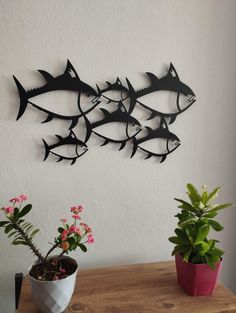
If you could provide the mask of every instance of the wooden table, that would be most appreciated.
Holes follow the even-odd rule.
[[[77,280],[75,292],[66,313],[167,313],[175,313],[179,312],[184,313],[231,313],[236,312],[236,296],[222,285],[222,283],[218,283],[215,291],[212,296],[200,297],[191,297],[185,294],[176,282],[176,275],[174,261],[131,265],[125,266],[86,270],[80,271]],[[32,301],[28,280],[25,278],[23,284],[19,308],[17,313],[38,313]]]

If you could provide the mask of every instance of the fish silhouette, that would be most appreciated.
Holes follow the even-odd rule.
[[[45,154],[44,161],[47,159],[50,153],[58,157],[59,158],[57,162],[59,162],[63,160],[63,159],[72,161],[71,164],[72,166],[76,161],[76,160],[88,151],[88,148],[86,144],[77,138],[73,131],[71,130],[68,136],[63,138],[60,135],[56,135],[58,142],[49,146],[44,139],[42,139],[45,147]],[[66,146],[67,145],[74,145],[75,149],[75,155],[74,155],[70,157],[61,155],[61,154],[54,151],[53,150],[57,148],[62,146]]]
[[[170,124],[174,122],[177,116],[182,113],[190,107],[195,101],[195,95],[191,88],[182,82],[180,80],[177,72],[172,63],[170,65],[167,75],[161,78],[159,78],[155,75],[153,73],[147,72],[146,73],[151,83],[149,87],[135,91],[131,84],[129,82],[129,96],[133,98],[133,103],[135,100],[139,104],[144,108],[152,112],[148,119],[151,119],[157,116],[166,117],[170,117]],[[177,93],[176,104],[177,112],[169,113],[160,112],[155,108],[151,108],[150,106],[146,105],[139,100],[139,98],[149,94],[158,91],[172,91]],[[188,105],[184,108],[180,109],[179,101],[180,93],[187,97],[188,95]]]
[[[161,163],[166,159],[167,155],[171,153],[176,149],[177,149],[180,144],[180,141],[178,137],[174,134],[170,132],[166,126],[166,122],[162,123],[160,127],[154,130],[153,129],[149,127],[144,127],[147,129],[148,133],[146,136],[139,139],[133,138],[133,150],[131,155],[131,159],[133,157],[136,152],[138,148],[143,151],[147,153],[147,155],[145,159],[148,159],[153,156],[160,157],[161,157],[161,159],[160,163]],[[165,151],[158,153],[153,152],[141,147],[141,144],[151,140],[155,140],[157,141],[161,139],[162,140],[166,140],[165,145]],[[170,143],[172,143],[172,147],[170,150]],[[165,127],[162,127],[164,123]]]
[[[107,101],[108,99],[107,103],[113,102],[115,103],[119,103],[128,98],[128,94],[129,92],[128,88],[123,85],[119,77],[117,77],[116,81],[113,83],[106,81],[107,87],[102,89],[97,85],[98,93],[101,98],[101,96],[104,97]],[[120,92],[120,98],[118,99],[116,99],[109,97],[110,96],[105,94],[110,92],[111,91],[116,91]],[[126,96],[124,98],[123,95],[125,92]]]
[[[94,97],[92,101],[94,105],[87,110],[83,114],[87,114],[97,106],[101,102],[98,99],[98,93],[90,86],[81,80],[80,79],[77,73],[72,65],[68,59],[66,68],[63,74],[55,77],[43,70],[37,70],[46,80],[46,84],[38,88],[26,91],[17,78],[13,74],[13,77],[17,86],[20,98],[20,105],[17,120],[23,115],[29,103],[34,107],[43,112],[47,114],[47,118],[43,122],[43,123],[51,121],[53,118],[57,118],[72,121],[71,125],[69,129],[72,129],[77,123],[82,114],[79,113],[77,115],[69,116],[59,114],[50,111],[37,105],[29,100],[30,99],[41,94],[58,90],[62,90],[78,92],[78,94],[84,93],[88,96],[93,95]]]
[[[92,133],[105,140],[102,146],[110,142],[115,143],[120,143],[121,145],[120,150],[124,148],[127,142],[139,133],[142,129],[140,122],[132,116],[128,114],[126,108],[120,103],[116,111],[110,112],[103,108],[99,108],[105,117],[101,120],[93,123],[91,123],[85,115],[84,117],[87,128],[87,132],[85,142],[88,141]],[[119,123],[121,130],[120,132],[121,138],[117,139],[110,138],[108,133],[107,137],[99,132],[99,127],[109,124],[113,123]]]

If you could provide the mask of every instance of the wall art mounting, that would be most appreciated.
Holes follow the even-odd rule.
[[[55,77],[49,73],[43,70],[38,70],[45,81],[44,85],[28,90],[26,90],[15,76],[13,77],[17,87],[20,99],[19,112],[18,110],[17,120],[21,118],[29,105],[35,110],[44,116],[42,123],[50,122],[56,119],[68,121],[68,133],[66,136],[56,135],[56,140],[50,145],[42,138],[45,151],[44,162],[49,155],[53,155],[57,158],[57,162],[64,160],[68,160],[73,164],[89,150],[90,138],[94,136],[102,140],[102,147],[108,143],[117,144],[120,151],[128,144],[130,148],[130,159],[138,152],[143,153],[146,159],[153,157],[158,157],[162,163],[169,154],[176,150],[180,144],[179,138],[169,130],[170,125],[173,124],[177,117],[188,109],[195,101],[195,95],[191,88],[181,81],[175,68],[171,62],[167,73],[163,77],[159,78],[154,74],[146,71],[145,75],[148,80],[148,86],[141,89],[136,89],[127,77],[122,81],[118,76],[114,83],[107,81],[103,87],[97,84],[93,87],[81,80],[73,66],[68,59],[65,70],[62,74]],[[43,94],[51,93],[57,91],[76,92],[76,113],[63,114],[36,104],[34,98]],[[159,107],[160,99],[155,100],[155,95],[164,91],[175,95],[174,104],[168,111],[165,106],[161,110]],[[119,130],[114,139],[109,130],[106,133],[106,126],[112,127],[119,124]],[[72,155],[67,155],[61,152],[61,148],[71,146],[73,151]],[[83,138],[77,135],[76,130],[81,124],[84,129],[84,133]],[[149,95],[154,95],[154,101],[150,102],[143,101],[144,97]],[[81,101],[82,97],[86,99],[88,105],[82,105]],[[141,110],[141,116],[147,114],[146,118],[141,121],[140,114]],[[92,120],[91,113],[95,113],[96,118]],[[147,125],[152,120],[152,126]],[[139,115],[135,114],[139,110]],[[101,116],[97,120],[97,115]],[[59,152],[56,151],[60,148]]]

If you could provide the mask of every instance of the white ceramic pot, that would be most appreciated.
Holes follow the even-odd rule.
[[[35,302],[37,306],[42,313],[62,313],[68,306],[72,296],[74,290],[78,268],[77,261],[71,259],[76,263],[77,267],[73,274],[65,278],[60,280],[50,281],[40,281],[35,279],[28,274],[31,285],[32,293]],[[69,257],[64,257],[70,259]]]

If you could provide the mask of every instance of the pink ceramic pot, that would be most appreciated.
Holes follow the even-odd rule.
[[[177,254],[175,257],[176,266],[178,283],[190,296],[202,296],[211,295],[214,290],[220,272],[221,266],[221,262],[215,264],[215,269],[213,270],[206,264],[196,264],[184,262],[181,255]]]

